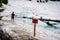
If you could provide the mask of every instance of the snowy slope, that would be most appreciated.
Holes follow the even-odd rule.
[[[33,26],[32,26],[28,24],[26,24],[20,21],[21,22],[17,21],[16,21],[13,23],[10,22],[10,18],[8,18],[4,17],[3,20],[4,24],[3,22],[4,26],[2,26],[2,29],[8,33],[10,35],[14,34],[13,35],[13,36],[16,35],[14,36],[21,34],[19,33],[16,34],[14,31],[11,30],[22,30],[26,32],[31,36],[33,36]],[[60,38],[59,34],[56,33],[48,30],[44,28],[39,27],[39,29],[37,26],[37,29],[36,34],[37,32],[36,38],[38,38],[38,40],[41,40],[39,39],[44,40],[59,40]]]
[[[3,20],[4,24],[3,22],[4,26],[2,26],[2,28],[4,31],[5,33],[5,31],[10,35],[14,36],[15,34],[15,36],[21,34],[19,33],[16,34],[13,30],[22,30],[26,32],[31,36],[33,36],[33,26],[32,26],[28,24],[26,24],[22,22],[16,21],[13,23],[11,23],[9,18],[4,17]],[[59,34],[57,34],[54,32],[48,30],[44,28],[40,28],[42,27],[38,28],[37,27],[37,31],[36,34],[37,32],[36,38],[38,38],[38,40],[41,40],[39,39],[44,40],[59,40],[60,38]],[[39,30],[38,31],[38,29],[39,29]]]
[[[36,3],[35,2],[30,2],[28,1],[28,2],[27,1],[14,1],[14,0],[12,1],[9,0],[9,4],[8,5],[4,5],[4,7],[6,8],[4,12],[2,12],[2,15],[10,15],[13,10],[15,12],[15,14],[21,16],[20,14],[22,14],[22,13],[27,13],[27,15],[25,14],[23,14],[30,17],[37,17],[37,18],[40,18],[41,15],[43,18],[50,18],[50,19],[60,19],[59,17],[60,17],[60,5],[59,4],[60,4],[60,2]],[[50,28],[46,29],[44,28],[46,26],[46,24],[42,22],[40,20],[39,23],[37,24],[37,36],[36,36],[39,40],[42,39],[42,40],[59,40],[60,39],[60,36],[59,35],[60,35],[59,31],[60,32],[59,29],[57,30],[54,29],[55,31],[48,30]],[[31,35],[34,35],[32,34],[33,33],[33,27],[32,26],[33,26],[33,24],[29,26],[28,26],[29,24],[28,23],[23,23],[23,21],[22,21],[22,23],[21,23],[21,20],[24,20],[22,19],[20,20],[20,18],[19,21],[16,23],[18,27],[17,28],[19,28],[19,26],[18,25],[23,25],[20,27],[21,29],[24,28],[26,30],[26,32],[29,32]],[[9,27],[6,27],[6,28],[9,28]],[[4,19],[6,19],[7,20],[5,17]],[[31,23],[31,21],[29,23]],[[53,29],[52,27],[51,29]],[[7,19],[10,20],[10,19]],[[60,25],[59,25],[60,28]],[[10,18],[10,16],[9,17]],[[20,23],[19,22],[20,21]],[[23,26],[25,26],[23,27]],[[12,4],[11,4],[12,3]],[[16,19],[17,19],[17,18]],[[28,20],[27,20],[28,21]],[[12,28],[12,27],[11,27]],[[15,27],[14,27],[15,28]],[[9,29],[8,29],[9,30]]]

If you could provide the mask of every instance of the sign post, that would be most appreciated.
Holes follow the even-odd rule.
[[[34,23],[34,40],[35,40],[36,34],[36,24],[38,23],[38,19],[32,19],[32,23]]]

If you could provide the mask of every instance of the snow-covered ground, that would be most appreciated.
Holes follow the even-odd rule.
[[[60,20],[59,16],[60,18],[60,4],[59,6],[60,2],[53,2],[49,1],[48,3],[38,3],[26,1],[19,1],[13,0],[9,0],[9,1],[8,5],[5,5],[3,4],[5,8],[6,8],[4,12],[2,12],[2,15],[8,15],[6,19],[6,17],[5,17],[2,19],[9,20],[10,20],[10,16],[9,15],[12,14],[10,13],[14,11],[17,16],[15,19],[16,21],[14,22],[17,22],[12,24],[6,23],[4,24],[10,24],[6,26],[8,27],[2,27],[7,30],[9,30],[6,32],[10,33],[10,29],[16,29],[23,30],[24,28],[24,31],[30,33],[31,36],[33,36],[33,27],[32,20],[28,19],[18,18],[17,17],[25,16],[29,17],[33,17],[40,18],[42,15],[43,18],[52,19],[56,19]],[[60,40],[60,35],[59,37],[60,33],[60,29],[55,29],[48,26],[46,26],[48,25],[43,22],[39,21],[37,25],[37,33],[36,37],[40,40],[40,39],[43,40]],[[55,26],[60,28],[60,23],[56,23],[58,24]],[[16,26],[12,26],[14,27],[10,26],[14,24],[14,25],[18,25]]]

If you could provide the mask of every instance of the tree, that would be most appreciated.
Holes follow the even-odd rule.
[[[1,12],[5,10],[2,8],[0,8],[0,20],[1,20],[3,16],[1,16]]]
[[[2,5],[2,0],[0,0],[0,8]]]
[[[1,20],[3,16],[1,16],[1,12],[4,11],[4,8],[2,8],[2,3],[7,4],[8,4],[8,0],[0,0],[0,8],[1,6],[0,11],[0,20]]]
[[[2,3],[7,4],[8,4],[8,0],[2,0]]]
[[[2,3],[7,4],[8,4],[8,0],[0,0],[0,7],[2,7]]]
[[[33,0],[28,0],[31,1]]]
[[[60,0],[50,0],[53,1],[60,1]]]

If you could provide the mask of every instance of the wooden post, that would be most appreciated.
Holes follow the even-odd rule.
[[[34,40],[36,36],[36,23],[34,23]]]
[[[33,19],[32,22],[33,24],[34,22],[34,39],[33,40],[37,39],[36,38],[36,25],[38,22],[38,20],[37,19]]]

